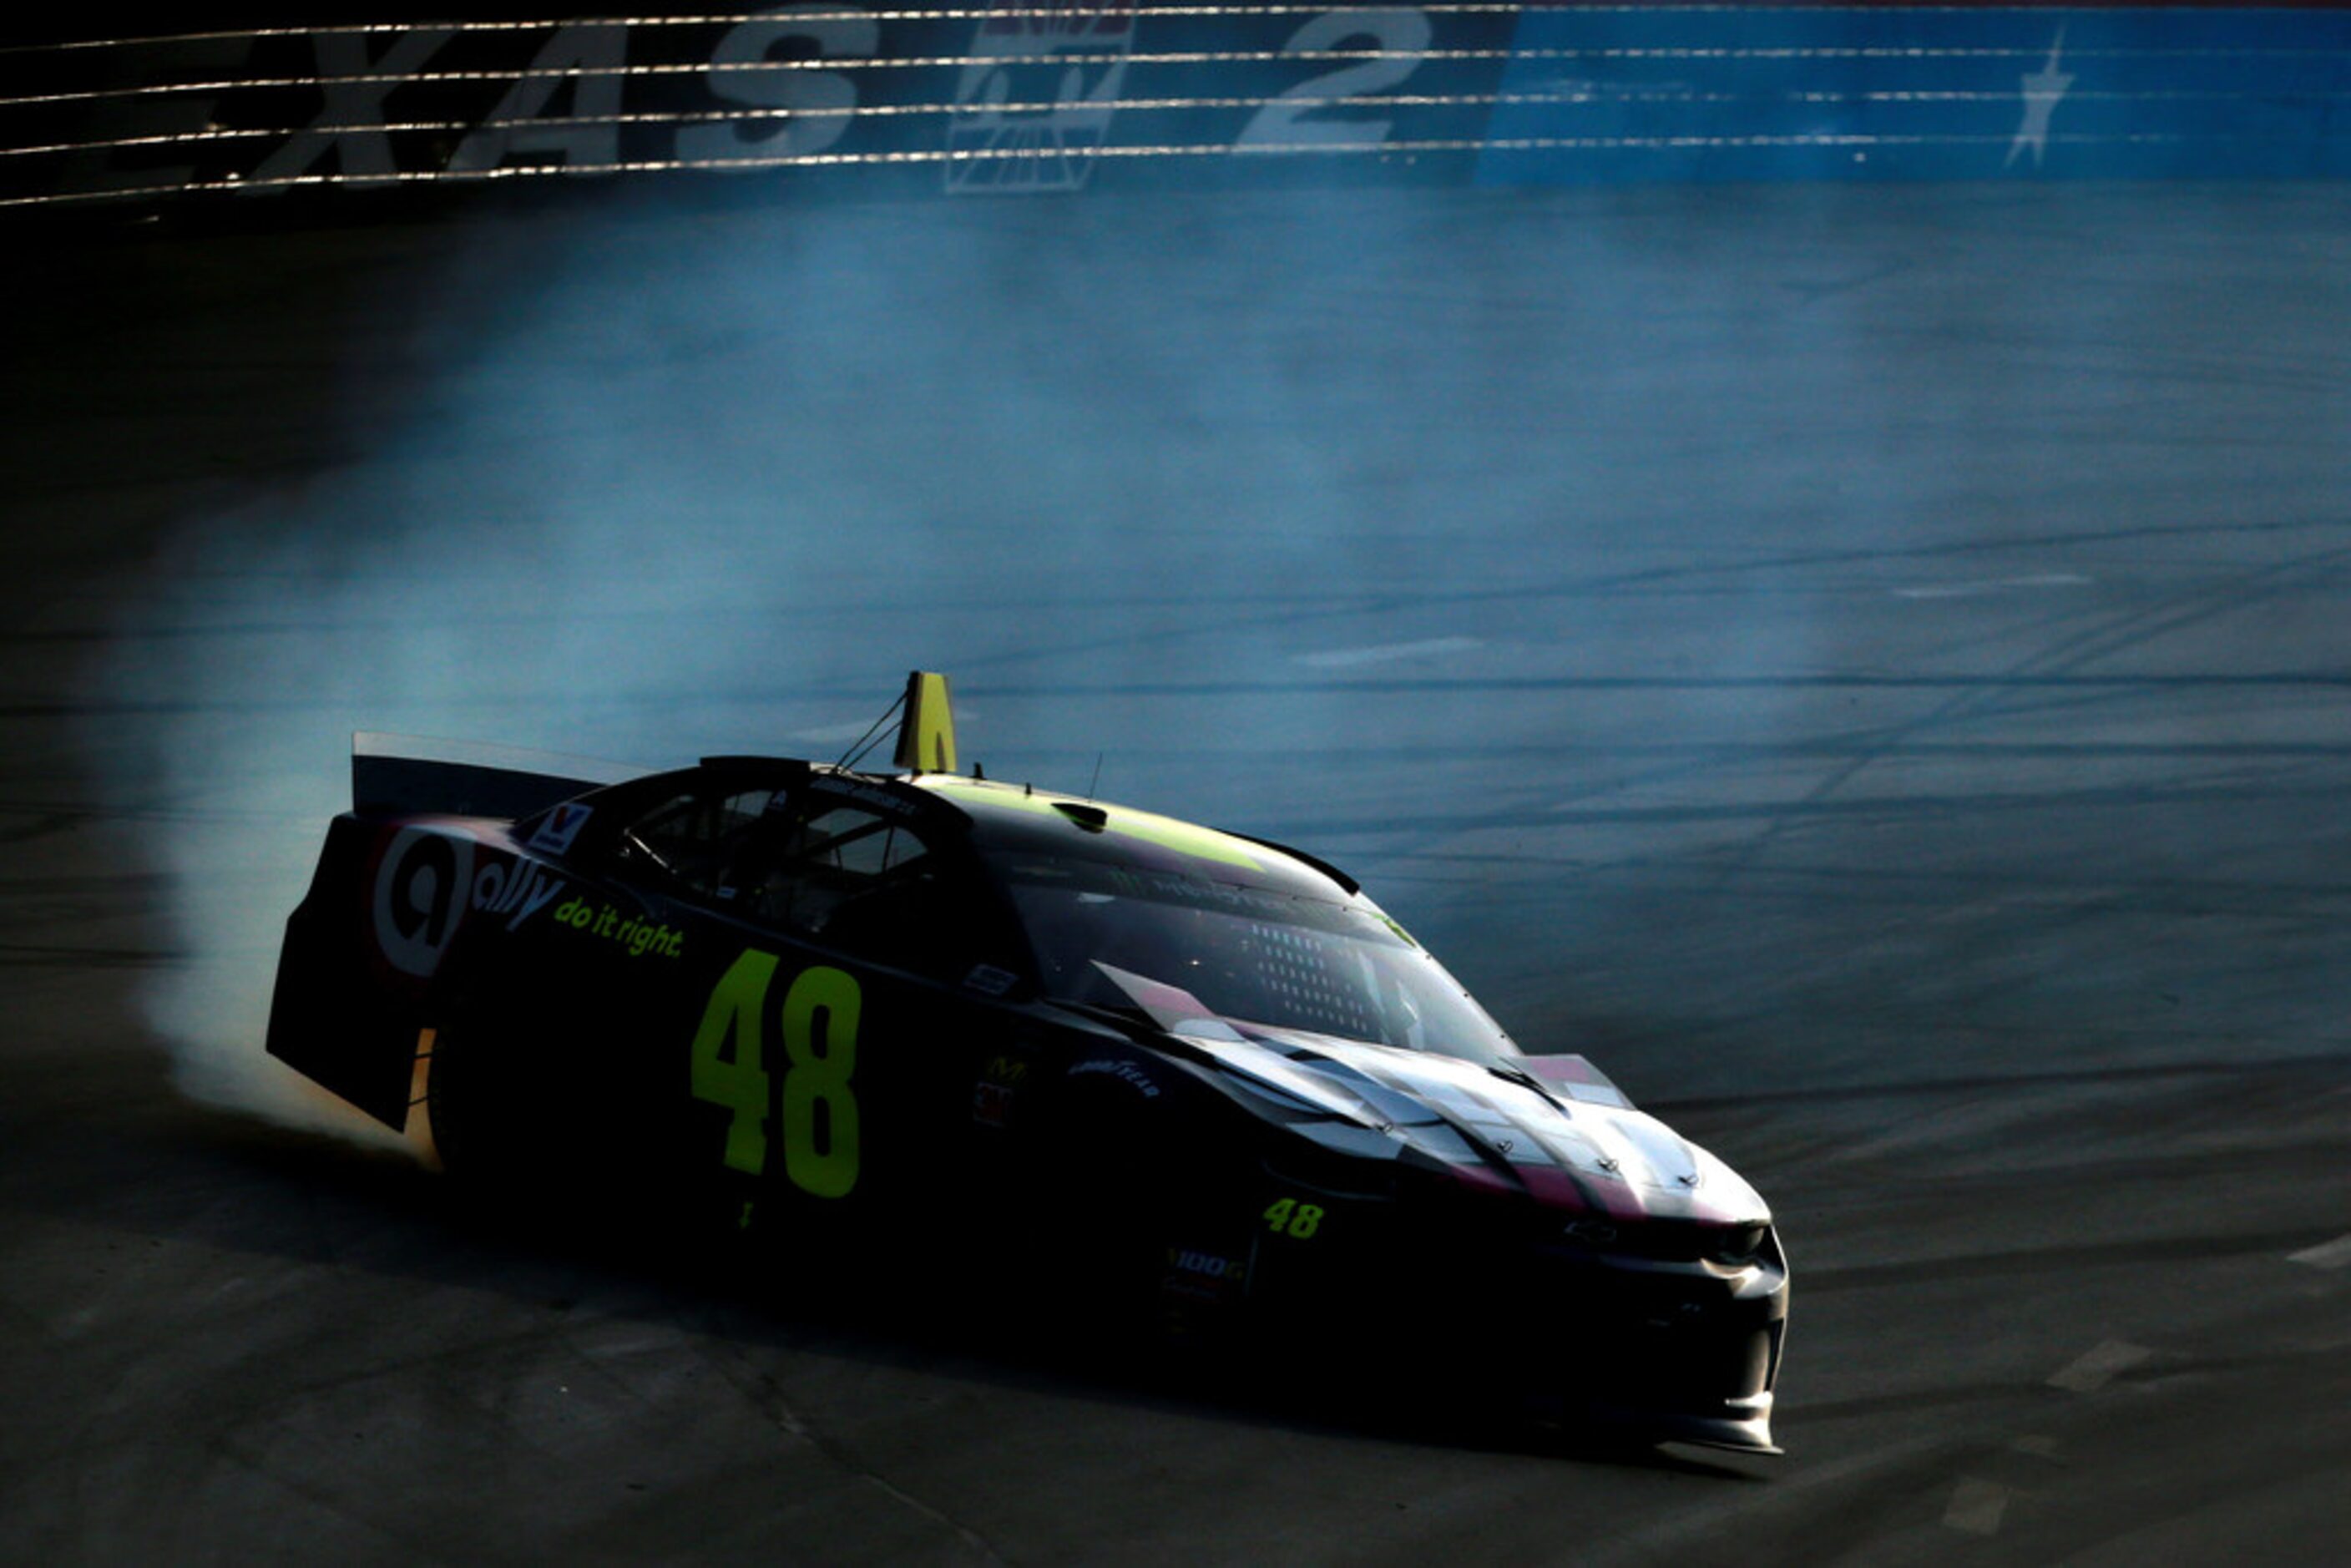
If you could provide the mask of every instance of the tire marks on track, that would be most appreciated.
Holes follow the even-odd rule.
[[[771,1426],[820,1455],[829,1464],[895,1505],[906,1509],[950,1534],[976,1561],[998,1565],[1007,1561],[981,1533],[890,1479],[856,1453],[850,1444],[823,1433],[794,1406],[775,1373],[756,1364],[750,1353],[741,1346],[697,1335],[695,1342],[705,1360]]]

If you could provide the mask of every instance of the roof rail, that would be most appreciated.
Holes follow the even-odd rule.
[[[1351,896],[1361,891],[1360,883],[1341,869],[1318,857],[1288,845],[1258,836],[1236,832],[1227,829],[1218,829],[1228,836],[1284,854],[1327,876]]]

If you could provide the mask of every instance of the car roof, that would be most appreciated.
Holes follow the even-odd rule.
[[[1279,893],[1336,901],[1353,895],[1357,884],[1335,869],[1285,847],[1123,805],[1086,799],[1015,784],[929,772],[900,782],[954,806],[971,821],[974,841],[983,849],[1115,862]]]
[[[703,769],[780,785],[788,782],[877,807],[893,800],[919,811],[950,810],[967,823],[973,843],[984,852],[1093,860],[1326,901],[1344,901],[1360,891],[1354,880],[1336,868],[1294,849],[1130,807],[1018,784],[946,773],[880,774],[778,757],[705,757]]]

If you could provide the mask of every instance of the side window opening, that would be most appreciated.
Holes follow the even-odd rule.
[[[746,915],[852,956],[943,979],[956,979],[1005,945],[1004,919],[989,917],[987,899],[975,871],[963,870],[904,821],[858,807],[811,801],[805,814],[775,813],[742,867],[740,896]]]
[[[909,864],[927,852],[923,841],[901,824],[861,810],[842,808],[828,810],[801,826],[799,856],[810,868],[827,868],[841,874],[845,885],[858,880],[871,881]]]
[[[705,791],[685,791],[652,808],[625,827],[617,837],[615,853],[632,867],[653,870],[705,894],[721,895],[727,864],[767,810],[777,791],[755,789],[721,795]]]
[[[810,936],[828,937],[842,911],[852,904],[872,906],[893,894],[902,903],[908,890],[928,881],[927,846],[908,826],[886,817],[852,806],[819,807],[813,816],[791,816],[779,821],[747,867],[747,908],[755,916]]]

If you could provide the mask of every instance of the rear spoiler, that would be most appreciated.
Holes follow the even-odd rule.
[[[352,741],[352,805],[361,816],[444,813],[514,820],[528,816],[593,789],[643,776],[648,770],[619,764],[494,745],[360,732]]]

